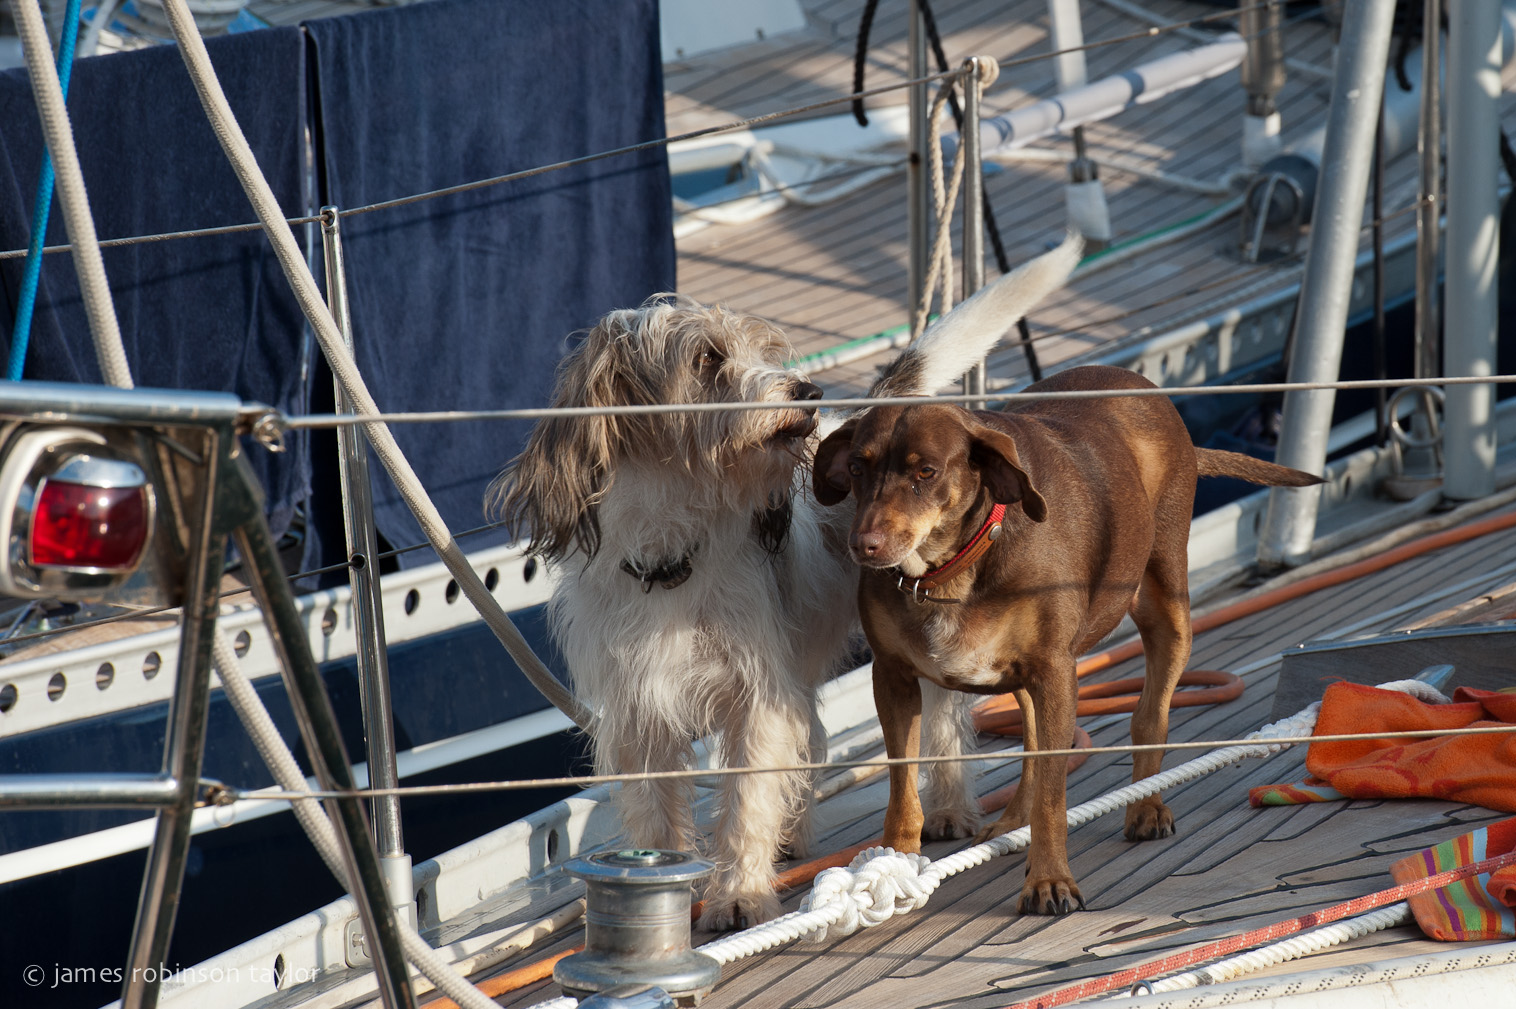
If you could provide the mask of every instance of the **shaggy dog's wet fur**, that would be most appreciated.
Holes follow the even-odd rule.
[[[601,772],[662,771],[687,766],[695,737],[715,734],[726,766],[788,767],[824,756],[815,692],[846,656],[856,623],[857,570],[845,547],[851,510],[819,508],[808,486],[807,471],[817,440],[817,413],[795,405],[819,398],[822,391],[785,363],[794,355],[783,333],[764,320],[666,295],[633,310],[611,312],[570,352],[560,369],[554,406],[773,403],[773,409],[550,418],[539,423],[523,452],[491,487],[493,508],[530,537],[529,550],[559,563],[561,578],[550,605],[551,624],[577,690],[593,710],[593,756]],[[724,777],[711,854],[718,866],[707,887],[702,928],[722,929],[766,920],[778,913],[773,862],[779,852],[798,853],[808,841],[809,774],[793,770]],[[1079,241],[1073,239],[993,284],[940,321],[881,373],[871,396],[928,394],[946,386],[981,358],[1018,318],[1064,281],[1079,259]],[[687,781],[650,781],[622,787],[619,804],[629,841],[641,846],[691,850],[697,845]],[[968,836],[980,819],[960,763],[929,772],[926,832],[939,837]],[[961,703],[946,693],[927,716],[924,745],[931,752],[962,752],[964,717]]]

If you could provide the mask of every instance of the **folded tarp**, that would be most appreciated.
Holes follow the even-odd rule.
[[[628,307],[675,285],[667,158],[660,148],[458,194],[343,218],[342,229],[357,360],[384,411],[476,410],[549,405],[554,371],[573,334],[610,309]],[[321,199],[346,210],[661,138],[664,133],[656,0],[614,3],[597,0],[439,0],[433,3],[310,22]],[[394,426],[397,439],[454,532],[481,524],[486,484],[523,445],[528,423],[488,421]],[[422,532],[382,471],[374,463],[376,516],[380,532],[392,545],[419,542]],[[314,510],[338,521],[333,466],[323,465],[319,440]],[[324,538],[340,537],[340,525],[327,525]]]
[[[258,231],[107,248],[103,256],[131,372],[138,387],[228,391],[297,415],[309,409],[301,369],[303,320],[264,235]],[[97,232],[102,240],[246,223],[255,217],[208,124],[176,48],[162,46],[77,61],[67,102]],[[206,44],[234,111],[285,213],[301,213],[305,114],[301,31],[288,27],[210,39]],[[70,254],[46,255],[24,375],[25,379],[102,383]],[[22,69],[0,72],[0,250],[25,249],[44,146],[27,73]],[[309,487],[307,439],[295,436],[282,456],[255,447],[248,454],[267,490],[271,522],[280,531]],[[24,259],[0,259],[0,360],[9,354]],[[68,242],[63,216],[55,203],[46,238],[48,245]]]

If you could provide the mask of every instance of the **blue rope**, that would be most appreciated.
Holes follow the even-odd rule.
[[[7,379],[14,381],[21,380],[29,342],[31,325],[40,277],[43,245],[53,197],[55,176],[50,152],[44,148],[32,218],[31,232],[10,351]],[[60,86],[65,99],[68,91],[79,24],[81,0],[68,0],[57,63]]]

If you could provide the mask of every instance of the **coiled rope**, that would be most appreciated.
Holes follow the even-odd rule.
[[[958,78],[951,78],[942,82],[934,99],[929,116],[929,151],[936,223],[936,236],[930,256],[920,302],[916,307],[912,332],[917,335],[924,332],[930,316],[930,308],[937,286],[941,283],[940,314],[945,315],[951,310],[953,302],[950,279],[952,274],[951,219],[953,209],[956,205],[964,174],[964,144],[956,145],[951,170],[951,182],[945,182],[941,137],[943,113],[954,92]],[[999,66],[992,57],[982,57],[976,79],[961,78],[963,86],[985,89],[999,76]]]

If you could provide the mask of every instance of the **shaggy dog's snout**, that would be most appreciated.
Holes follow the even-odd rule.
[[[808,437],[817,427],[817,411],[805,411],[799,419],[785,426],[775,433],[780,437],[788,439]],[[823,395],[823,389],[810,382],[801,380],[794,382],[789,391],[790,401],[801,402],[820,400]]]

